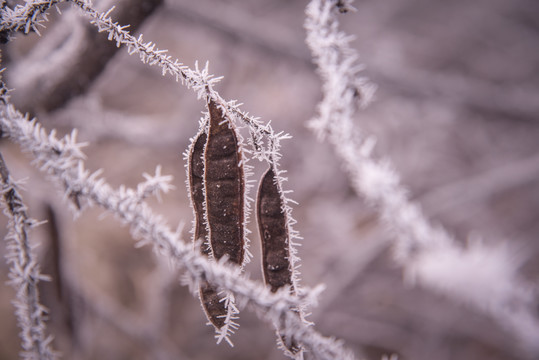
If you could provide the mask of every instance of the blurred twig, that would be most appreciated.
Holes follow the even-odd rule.
[[[477,309],[491,316],[501,324],[512,330],[525,348],[534,353],[539,351],[536,339],[539,334],[539,322],[535,310],[536,302],[533,286],[520,278],[517,271],[520,264],[506,247],[477,243],[462,246],[442,227],[431,224],[418,204],[412,202],[397,173],[388,159],[375,159],[372,154],[375,138],[362,135],[352,120],[359,102],[368,99],[369,89],[365,87],[366,81],[357,75],[362,68],[358,61],[359,56],[349,45],[351,37],[339,30],[337,14],[340,10],[334,1],[312,0],[308,6],[305,26],[307,30],[307,41],[323,82],[323,98],[318,107],[318,115],[309,123],[320,137],[327,140],[334,148],[349,175],[353,187],[378,211],[394,238],[394,258],[405,270],[405,274],[410,281],[415,281],[433,290],[441,292],[453,299],[473,305]],[[457,263],[460,271],[453,270]]]

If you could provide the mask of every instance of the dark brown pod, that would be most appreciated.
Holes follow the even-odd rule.
[[[266,284],[270,286],[273,293],[283,286],[292,286],[292,270],[290,262],[289,243],[289,237],[287,225],[286,214],[283,210],[283,204],[273,169],[270,167],[262,178],[259,188],[257,199],[257,217],[260,236],[262,243],[262,250],[263,272]]]
[[[209,237],[213,255],[218,260],[226,254],[231,262],[242,265],[244,256],[244,175],[241,155],[235,130],[216,103],[210,100],[208,104],[210,116],[210,121],[207,140],[205,148],[205,171],[204,175],[205,183],[206,217],[209,228]]]
[[[188,173],[192,205],[195,213],[194,236],[193,241],[202,241],[201,248],[201,252],[207,256],[211,256],[211,250],[207,242],[207,230],[204,218],[204,203],[205,199],[204,192],[204,160],[203,155],[207,137],[206,133],[201,132],[193,143],[188,160]],[[220,302],[220,298],[216,288],[206,281],[202,281],[199,290],[200,301],[209,321],[217,328],[221,328],[224,324],[224,320],[227,314],[227,309],[224,302]]]
[[[292,293],[294,290],[292,280],[292,266],[290,262],[289,237],[287,222],[287,216],[283,208],[283,201],[280,194],[274,170],[271,166],[263,176],[260,183],[257,198],[257,217],[260,236],[262,243],[262,251],[263,273],[266,284],[270,286],[272,293],[283,287],[288,287]],[[283,334],[278,334],[281,343],[293,356],[301,351],[302,347],[298,345],[295,339],[287,339]]]

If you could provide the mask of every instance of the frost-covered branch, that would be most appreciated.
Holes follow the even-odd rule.
[[[194,285],[204,279],[235,294],[239,304],[252,306],[261,318],[272,324],[278,324],[282,334],[294,334],[294,338],[301,342],[315,359],[354,359],[353,354],[343,348],[342,344],[330,338],[323,337],[313,327],[303,322],[291,308],[297,308],[315,301],[319,288],[312,290],[303,289],[299,295],[293,296],[284,291],[271,294],[269,289],[240,273],[240,269],[221,262],[212,262],[179,238],[181,229],[171,231],[160,216],[155,215],[142,199],[152,187],[158,192],[166,192],[169,188],[168,180],[158,173],[148,179],[148,185],[140,186],[138,191],[128,189],[114,190],[103,178],[99,178],[100,172],[90,173],[84,166],[84,155],[81,150],[84,144],[76,142],[76,132],[58,140],[53,130],[49,135],[34,119],[30,121],[16,110],[11,104],[0,104],[0,126],[3,133],[21,146],[23,150],[32,153],[39,168],[53,177],[65,190],[66,196],[75,202],[78,207],[83,208],[85,203],[102,207],[128,225],[134,238],[139,240],[137,246],[152,245],[157,252],[165,256],[174,265],[184,269]]]
[[[28,231],[37,223],[28,217],[24,203],[9,175],[8,169],[3,158],[0,153],[0,177],[2,188],[2,205],[4,209],[4,213],[8,218],[8,233],[6,237],[7,246],[6,259],[9,266],[9,283],[16,289],[16,298],[13,302],[16,309],[15,314],[21,331],[22,347],[24,351],[21,356],[27,359],[41,360],[56,359],[57,355],[51,347],[52,336],[47,336],[45,321],[48,310],[40,303],[37,282],[50,279],[41,273],[28,239]]]
[[[219,80],[208,73],[207,67],[201,70],[197,68],[193,70],[176,59],[167,54],[167,50],[159,50],[154,43],[150,42],[144,43],[142,34],[137,38],[132,35],[126,30],[129,25],[119,25],[118,22],[114,22],[110,16],[114,8],[104,13],[97,10],[92,6],[90,2],[83,0],[73,0],[72,3],[83,11],[97,27],[100,32],[108,32],[108,40],[115,41],[118,47],[122,45],[126,46],[129,54],[138,54],[143,62],[153,66],[156,65],[160,67],[163,75],[170,74],[187,86],[197,91],[199,97],[203,96],[209,88]]]
[[[9,38],[12,32],[22,31],[27,34],[31,31],[33,31],[39,34],[39,27],[44,27],[43,22],[47,20],[45,12],[53,6],[64,1],[65,0],[31,0],[22,5],[17,5],[13,10],[9,6],[5,6],[0,9],[0,32],[5,39]]]
[[[281,140],[289,138],[287,134],[275,133],[270,124],[263,124],[259,118],[251,116],[246,112],[242,111],[236,101],[226,101],[212,88],[222,77],[214,77],[209,71],[208,64],[201,70],[197,63],[193,69],[167,54],[167,50],[161,50],[152,42],[144,42],[142,35],[136,38],[127,31],[128,26],[123,26],[112,20],[111,15],[113,8],[104,13],[93,8],[90,2],[83,0],[72,0],[73,4],[78,7],[91,19],[91,23],[97,27],[100,32],[108,32],[108,40],[116,42],[117,46],[124,45],[130,55],[138,54],[142,62],[151,66],[156,65],[161,68],[163,76],[169,74],[186,86],[194,90],[199,98],[210,99],[227,110],[227,115],[242,122],[248,127],[251,134],[249,141],[253,148],[253,156],[258,159],[267,161],[276,167],[281,156],[279,152]]]
[[[341,159],[357,191],[365,196],[367,200],[379,210],[384,218],[394,229],[397,236],[396,253],[399,260],[409,259],[414,249],[437,245],[452,244],[453,240],[443,229],[432,227],[418,207],[409,201],[407,192],[402,186],[398,175],[387,159],[377,160],[370,155],[376,142],[374,138],[361,135],[353,120],[358,104],[367,102],[372,95],[375,85],[370,85],[367,80],[358,76],[362,66],[357,64],[359,56],[348,46],[352,38],[339,30],[336,15],[338,9],[336,1],[313,0],[308,6],[305,26],[307,30],[307,41],[320,75],[323,81],[323,98],[318,107],[318,116],[310,121],[309,126],[322,138],[330,142]]]
[[[318,135],[332,144],[337,154],[341,159],[356,191],[361,194],[379,211],[384,222],[395,238],[394,251],[396,261],[403,266],[407,277],[412,280],[464,302],[470,304],[494,317],[502,324],[509,327],[527,347],[536,348],[539,334],[539,323],[534,313],[534,294],[531,286],[520,279],[517,273],[519,262],[512,258],[509,250],[504,247],[495,247],[474,243],[462,248],[442,227],[431,225],[418,205],[411,201],[396,172],[388,159],[376,159],[371,155],[375,142],[374,138],[363,135],[353,122],[353,116],[359,106],[366,103],[372,95],[374,87],[358,74],[363,67],[358,63],[358,55],[349,45],[352,38],[339,30],[337,17],[338,13],[353,9],[350,1],[322,0],[312,0],[306,10],[307,42],[323,82],[323,98],[318,107],[318,114],[309,124]]]

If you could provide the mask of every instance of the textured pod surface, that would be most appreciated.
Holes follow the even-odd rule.
[[[207,137],[206,133],[201,132],[195,140],[190,151],[188,161],[188,173],[192,204],[195,216],[194,231],[194,236],[193,241],[202,241],[201,252],[207,256],[211,256],[211,250],[207,243],[207,230],[204,218],[204,160],[203,155]],[[227,313],[227,309],[224,302],[221,302],[217,289],[206,281],[203,281],[199,288],[200,301],[209,321],[217,328],[223,327]]]
[[[208,246],[206,246],[207,236],[207,231],[204,219],[204,165],[203,155],[207,137],[206,133],[201,132],[193,143],[189,156],[189,167],[188,171],[192,205],[195,213],[194,241],[199,241],[200,239],[203,243],[201,247],[203,253],[208,255],[210,251]]]
[[[278,185],[274,170],[271,166],[263,176],[260,183],[257,199],[257,217],[260,236],[262,243],[262,255],[263,273],[266,284],[270,286],[272,293],[287,285],[291,291],[294,291],[292,279],[292,266],[290,262],[289,236],[287,222],[287,216],[283,206],[283,202]],[[302,347],[298,345],[294,338],[287,338],[285,335],[278,332],[278,340],[283,348],[290,352],[291,357],[296,357],[296,355],[302,351]],[[299,312],[297,316],[301,316]]]
[[[273,169],[269,168],[262,178],[259,188],[257,199],[257,215],[260,237],[262,241],[263,271],[264,277],[266,284],[270,286],[273,292],[284,286],[292,286],[292,271],[290,262],[289,241],[289,237],[287,225],[286,214],[283,210],[283,204]]]
[[[215,258],[219,259],[224,255],[228,255],[229,261],[242,265],[244,254],[244,174],[236,132],[219,107],[212,100],[208,104],[210,116],[210,122],[207,140],[205,148],[205,168],[206,218],[208,223],[211,248]]]

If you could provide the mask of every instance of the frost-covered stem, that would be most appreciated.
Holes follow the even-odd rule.
[[[342,160],[356,190],[380,211],[381,215],[397,236],[396,253],[399,260],[407,260],[417,248],[453,244],[453,239],[442,229],[431,226],[418,206],[409,201],[407,192],[402,186],[398,175],[388,160],[376,160],[371,155],[375,139],[362,137],[353,121],[353,116],[358,106],[358,102],[368,102],[374,88],[366,79],[359,78],[358,74],[363,66],[357,64],[358,55],[348,46],[352,38],[339,30],[336,17],[337,10],[337,1],[313,0],[307,8],[307,17],[305,26],[307,30],[307,41],[323,82],[323,98],[318,107],[318,116],[310,121],[309,126],[323,139],[327,139],[334,147],[337,154]]]
[[[358,55],[349,45],[351,37],[340,31],[338,27],[337,13],[352,9],[349,1],[323,0],[312,0],[307,7],[305,27],[307,31],[307,41],[323,83],[323,99],[318,106],[318,116],[309,123],[318,135],[332,144],[337,154],[341,159],[356,191],[361,194],[376,208],[395,238],[394,253],[396,261],[404,267],[407,277],[456,299],[472,305],[494,317],[502,324],[511,328],[528,348],[537,349],[537,338],[539,334],[539,323],[534,313],[534,290],[519,277],[517,272],[518,264],[506,248],[471,243],[466,248],[461,246],[441,227],[430,224],[420,207],[411,201],[391,163],[386,159],[374,159],[371,154],[375,141],[373,137],[362,136],[353,122],[353,116],[358,106],[368,101],[375,87],[357,75],[363,66],[357,64]]]
[[[82,144],[75,141],[75,133],[58,140],[53,130],[49,135],[35,120],[30,121],[16,110],[11,104],[0,104],[0,126],[3,133],[35,157],[35,163],[65,188],[66,196],[76,201],[79,206],[84,201],[101,207],[112,213],[129,226],[134,238],[140,240],[138,245],[151,244],[157,252],[170,260],[173,265],[184,268],[194,284],[205,279],[233,293],[240,304],[250,305],[261,318],[269,322],[282,324],[283,332],[290,333],[310,351],[315,359],[353,359],[353,355],[343,348],[341,344],[316,332],[314,328],[301,321],[291,309],[299,307],[307,303],[314,303],[320,288],[305,290],[295,297],[285,292],[271,293],[269,289],[241,274],[240,269],[220,262],[211,262],[192,247],[180,239],[179,231],[172,232],[160,216],[155,215],[135,190],[125,189],[115,190],[102,179],[97,172],[91,174],[84,167],[84,155],[81,150]],[[166,191],[170,188],[163,178],[161,186],[157,186],[157,191]],[[146,182],[155,183],[153,177]],[[161,178],[161,174],[156,174],[155,178]],[[143,189],[142,194],[148,193]]]
[[[23,201],[9,175],[7,167],[0,153],[0,178],[2,185],[2,204],[4,208],[4,212],[8,219],[7,252],[5,256],[9,265],[9,283],[16,289],[16,298],[13,302],[16,309],[15,314],[21,331],[22,347],[25,351],[20,355],[24,358],[37,360],[48,359],[56,359],[57,355],[52,349],[50,345],[53,336],[46,336],[45,316],[48,310],[40,304],[37,284],[41,280],[49,279],[40,273],[39,266],[34,257],[28,238],[28,231],[36,223],[28,218]]]
[[[0,32],[10,35],[11,32],[22,31],[25,33],[29,33],[31,31],[39,32],[38,26],[43,26],[42,22],[47,20],[45,16],[45,13],[48,9],[57,4],[66,1],[64,0],[40,0],[34,1],[30,0],[23,5],[17,5],[13,10],[7,6],[0,9]]]
[[[309,123],[321,138],[326,138],[331,143],[342,160],[357,191],[365,196],[367,200],[379,210],[384,218],[393,229],[397,237],[398,259],[404,260],[411,256],[412,251],[427,246],[452,244],[453,240],[443,229],[432,227],[418,207],[409,200],[406,190],[401,186],[399,177],[387,159],[378,161],[370,155],[374,144],[374,138],[362,138],[353,122],[353,116],[357,107],[358,100],[366,102],[374,87],[365,80],[359,80],[360,86],[353,86],[358,84],[358,73],[362,67],[357,64],[358,55],[349,47],[351,37],[339,31],[336,17],[337,1],[313,0],[308,6],[305,26],[307,30],[307,41],[323,82],[323,99],[318,106],[318,116]]]
[[[170,74],[187,86],[197,91],[199,97],[202,97],[211,87],[215,83],[220,80],[208,73],[207,68],[200,70],[197,67],[194,71],[179,61],[166,54],[168,50],[160,50],[151,42],[144,43],[142,35],[137,38],[130,34],[126,29],[130,25],[122,26],[112,20],[110,16],[113,8],[104,13],[94,9],[90,2],[85,0],[72,0],[71,3],[78,7],[91,19],[91,23],[98,27],[99,32],[107,32],[109,41],[115,41],[118,47],[122,45],[126,46],[130,54],[139,54],[141,60],[145,63],[152,65],[158,65],[162,70],[162,75]]]

